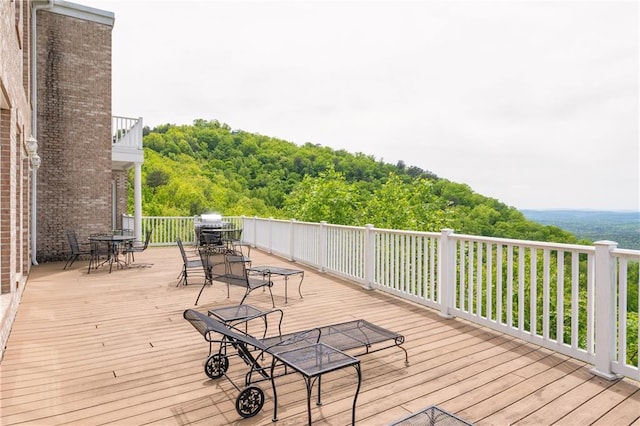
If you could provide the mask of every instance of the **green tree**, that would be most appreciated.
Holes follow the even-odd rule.
[[[285,214],[292,218],[302,221],[318,222],[323,221],[334,224],[353,225],[356,221],[360,203],[358,194],[355,185],[348,183],[343,175],[331,169],[322,173],[316,178],[307,176],[297,185],[286,199],[284,210]]]

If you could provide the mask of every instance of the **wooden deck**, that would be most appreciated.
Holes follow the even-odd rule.
[[[244,420],[235,412],[236,389],[225,379],[211,380],[202,372],[209,345],[182,317],[183,309],[192,308],[202,280],[194,277],[192,285],[175,287],[181,263],[178,247],[152,248],[136,256],[135,267],[112,272],[102,269],[87,275],[85,261],[76,262],[72,270],[62,271],[62,263],[34,266],[0,368],[2,425],[114,424],[127,425],[156,424],[179,425],[272,424],[273,398],[269,381],[259,384],[266,394],[265,407],[256,417]],[[357,401],[356,422],[363,425],[384,425],[433,404],[479,425],[535,424],[618,425],[640,424],[640,386],[631,380],[609,381],[590,375],[589,365],[458,319],[444,320],[434,311],[306,269],[302,290],[304,298],[298,298],[295,278],[289,281],[289,304],[284,307],[284,284],[277,278],[273,291],[277,307],[284,309],[283,331],[294,331],[324,324],[362,318],[405,335],[411,365],[406,368],[401,350],[393,348],[362,357],[363,384]],[[332,373],[323,378],[323,406],[312,405],[313,422],[319,425],[342,425],[350,423],[356,376],[353,368]],[[306,424],[306,400],[304,383],[300,375],[293,374],[277,379],[279,425]],[[234,287],[228,300],[224,285],[217,283],[205,290],[197,310],[237,303],[244,292]],[[250,253],[255,265],[286,265],[285,261],[254,250]],[[268,294],[258,289],[245,302],[264,309],[271,306]],[[229,370],[240,384],[247,367],[235,356]]]

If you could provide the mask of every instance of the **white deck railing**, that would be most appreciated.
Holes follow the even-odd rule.
[[[139,118],[132,118],[116,116],[112,116],[112,143],[120,147],[124,147],[142,149],[143,131],[142,120]]]
[[[445,317],[456,316],[570,356],[594,365],[593,373],[611,379],[621,375],[640,380],[637,359],[640,345],[636,339],[640,312],[627,313],[627,297],[640,298],[640,294],[629,294],[629,276],[639,276],[640,251],[617,249],[614,242],[601,242],[588,246],[459,235],[450,230],[434,233],[377,229],[372,226],[356,227],[245,217],[224,217],[243,230],[242,237],[245,242],[271,253],[359,283],[368,288],[381,290],[437,310]],[[150,226],[154,228],[152,245],[174,245],[177,236],[187,242],[194,242],[194,217],[143,217],[143,232]]]

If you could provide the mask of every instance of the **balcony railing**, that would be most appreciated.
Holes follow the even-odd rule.
[[[112,142],[119,147],[126,147],[138,149],[142,149],[142,118],[132,118],[116,116],[112,116]]]
[[[112,170],[127,170],[144,162],[143,141],[143,122],[142,118],[132,118],[112,116]]]
[[[620,375],[640,380],[638,364],[639,293],[639,277],[640,251],[618,249],[615,242],[598,242],[593,246],[576,245],[459,235],[450,230],[434,233],[377,229],[372,226],[358,227],[257,218],[225,217],[226,221],[243,228],[242,240],[271,253],[359,283],[368,288],[384,291],[437,310],[445,317],[459,317],[575,358],[594,365],[593,373],[612,380]],[[143,217],[143,234],[149,226],[154,229],[152,245],[171,245],[179,237],[186,242],[194,242],[194,217]]]

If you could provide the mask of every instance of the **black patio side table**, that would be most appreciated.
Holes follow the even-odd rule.
[[[417,425],[432,426],[472,426],[472,424],[434,405],[422,409],[421,411],[409,415],[397,421],[390,424],[389,426],[413,426]]]
[[[285,284],[285,306],[288,301],[288,291],[287,287],[288,281],[289,276],[296,275],[300,275],[300,280],[298,290],[301,299],[303,297],[301,291],[301,287],[304,277],[304,270],[272,266],[257,266],[247,269],[251,272],[261,274],[264,276],[269,275],[273,276],[276,275],[283,276]]]
[[[247,322],[253,319],[262,318],[265,325],[265,329],[263,334],[263,338],[265,337],[268,329],[268,323],[267,318],[268,314],[276,312],[280,313],[280,318],[278,326],[278,335],[281,335],[281,325],[283,317],[283,312],[279,309],[275,309],[264,311],[247,304],[240,305],[236,305],[209,309],[207,314],[216,318],[225,324],[230,326],[234,326],[238,324],[245,323],[245,333],[247,330]]]
[[[311,425],[311,396],[313,384],[317,379],[318,385],[318,394],[317,405],[321,405],[321,375],[352,366],[356,369],[358,379],[357,388],[354,397],[352,411],[352,425],[355,425],[355,412],[357,399],[361,384],[361,376],[360,361],[356,358],[322,343],[316,343],[307,346],[273,354],[273,358],[270,375],[272,384],[274,399],[274,413],[273,422],[277,421],[277,394],[274,375],[275,368],[279,362],[301,374],[304,378],[307,389],[307,398],[308,424]]]

